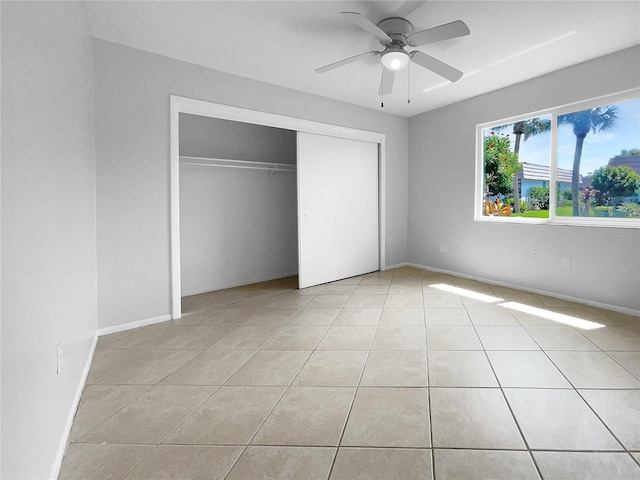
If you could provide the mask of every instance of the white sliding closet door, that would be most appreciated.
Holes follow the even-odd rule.
[[[297,152],[298,197],[299,287],[303,288],[379,270],[379,159],[377,143],[299,132]]]

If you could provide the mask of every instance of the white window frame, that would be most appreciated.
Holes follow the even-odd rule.
[[[621,228],[640,228],[640,219],[631,219],[607,217],[568,217],[556,215],[557,197],[557,184],[556,180],[557,168],[557,122],[558,116],[604,105],[617,103],[640,98],[640,87],[625,91],[593,98],[539,111],[501,119],[476,125],[476,157],[475,180],[474,215],[474,221],[517,224],[541,224],[575,226],[591,226]],[[483,215],[484,169],[484,145],[483,130],[500,125],[512,124],[518,121],[542,116],[551,116],[550,157],[550,176],[549,185],[550,193],[549,218],[504,217]]]

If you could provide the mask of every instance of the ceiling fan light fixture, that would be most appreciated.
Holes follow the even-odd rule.
[[[396,50],[392,50],[385,53],[381,56],[381,61],[386,68],[393,71],[397,71],[402,69],[408,65],[409,61],[409,57],[408,53],[401,49]]]

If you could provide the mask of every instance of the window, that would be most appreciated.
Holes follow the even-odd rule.
[[[476,221],[495,221],[636,227],[640,227],[640,91],[634,91],[549,110],[540,113],[477,126],[478,149],[477,160]]]
[[[551,116],[544,116],[519,119],[514,122],[489,127],[482,129],[483,145],[482,153],[483,159],[483,196],[482,215],[487,216],[542,218],[549,218],[548,199],[548,183],[550,179],[550,146]],[[545,190],[547,201],[541,200],[540,195],[544,196]]]
[[[561,171],[571,172],[572,182],[567,188],[558,183],[558,201],[556,207],[556,216],[576,217],[640,218],[640,98],[615,103],[601,104],[594,107],[566,113],[558,116],[557,155],[558,160],[557,179]]]

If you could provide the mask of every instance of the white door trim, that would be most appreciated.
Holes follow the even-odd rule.
[[[179,136],[179,113],[185,113],[255,124],[303,132],[320,134],[377,143],[379,147],[379,242],[380,270],[385,269],[385,177],[385,134],[328,124],[209,102],[174,95],[170,95],[170,260],[171,282],[171,300],[172,318],[177,319],[181,317],[181,277],[180,254]]]

